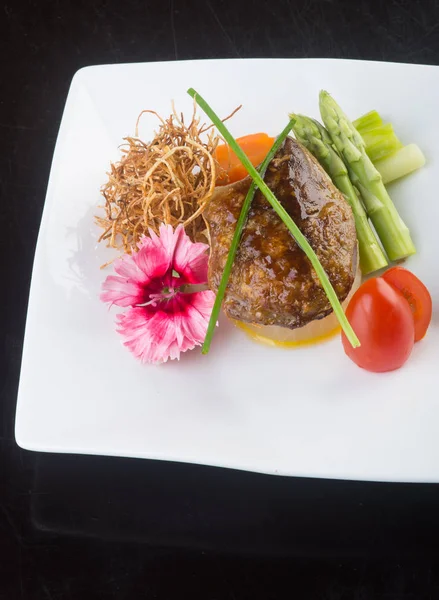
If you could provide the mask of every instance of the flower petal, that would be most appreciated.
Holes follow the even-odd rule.
[[[169,256],[173,259],[176,246],[177,246],[181,237],[185,235],[184,229],[182,225],[178,225],[174,231],[173,227],[170,225],[161,224],[159,230],[159,241],[162,246]]]
[[[142,284],[145,280],[145,275],[141,269],[137,265],[135,261],[133,256],[128,255],[124,255],[123,257],[114,261],[114,269],[116,273],[122,277]]]
[[[119,325],[118,330],[125,338],[124,345],[139,359],[145,363],[159,364],[169,359],[179,359],[181,351],[194,348],[194,344],[185,339],[178,341],[175,327],[176,323],[166,312],[159,310],[154,313],[149,313],[142,307],[131,308],[127,313],[118,316]]]
[[[203,317],[209,320],[211,315],[212,309],[215,299],[215,293],[210,290],[203,291],[191,294],[192,298],[192,302],[191,303],[194,308],[198,310]]]
[[[142,244],[137,253],[133,254],[133,259],[140,270],[144,273],[146,286],[150,280],[163,278],[171,268],[172,264],[172,255],[163,246],[160,242],[160,240],[156,241],[150,238],[145,238],[142,242]]]
[[[202,284],[207,282],[208,254],[207,255],[208,245],[200,243],[193,243],[186,233],[182,225],[178,225],[174,231],[171,225],[160,225],[160,241],[166,251],[172,258],[172,267],[179,273],[180,285],[185,284]]]
[[[182,322],[182,330],[186,338],[198,340],[199,344],[203,342],[206,334],[211,312],[215,298],[215,294],[209,290],[187,294],[178,294],[177,301],[179,302],[182,312],[184,311],[186,317]]]
[[[214,296],[213,292],[206,291],[190,294],[178,294],[166,303],[161,303],[156,309],[150,306],[136,307],[118,316],[118,331],[125,339],[124,343],[134,355],[143,362],[152,363],[160,363],[165,362],[169,359],[179,359],[180,353],[193,348],[203,342],[206,333],[210,312],[213,306]]]
[[[100,298],[103,302],[108,302],[123,307],[131,306],[145,302],[145,286],[149,280],[145,274],[137,265],[133,256],[127,255],[119,259],[114,262],[114,270],[119,275],[111,275],[107,277],[102,286],[103,291]]]
[[[182,283],[195,284],[203,284],[207,282],[208,264],[208,256],[207,251],[209,247],[207,244],[199,243],[193,243],[183,230],[183,235],[179,238],[178,243],[175,249],[173,263],[173,267],[180,275]]]
[[[134,306],[134,305],[143,303],[145,300],[143,287],[134,281],[118,276],[108,276],[102,286],[103,291],[100,296],[100,299],[104,302],[109,302],[111,305],[115,304],[122,307]]]

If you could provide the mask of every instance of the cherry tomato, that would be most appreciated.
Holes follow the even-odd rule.
[[[432,315],[432,301],[430,293],[426,287],[413,273],[402,267],[396,267],[392,268],[385,272],[382,276],[388,283],[400,291],[409,303],[413,314],[415,333],[415,342],[421,340],[425,335],[430,323]]]
[[[410,355],[414,344],[414,321],[409,304],[401,293],[382,278],[372,278],[363,283],[353,296],[346,310],[346,315],[362,345],[355,350],[342,332],[342,340],[345,352],[357,365],[369,371],[378,372],[383,372],[397,369],[403,365]]]

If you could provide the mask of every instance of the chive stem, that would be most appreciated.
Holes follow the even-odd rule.
[[[238,144],[225,125],[207,103],[193,88],[189,88],[188,93],[197,103],[211,120],[243,165],[252,178],[254,183],[260,190],[287,227],[298,245],[303,250],[313,266],[337,318],[347,338],[353,347],[359,347],[360,343],[347,318],[326,273],[317,256],[306,238],[274,195]],[[205,348],[206,339],[202,351],[207,352]],[[242,228],[246,218],[244,214]],[[240,243],[238,238],[236,246]],[[226,280],[223,293],[227,284]],[[218,305],[221,305],[221,298]]]

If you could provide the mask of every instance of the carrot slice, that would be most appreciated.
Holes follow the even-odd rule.
[[[225,172],[217,181],[218,185],[233,183],[247,177],[247,172],[235,154],[228,145],[223,144],[218,146],[215,151],[214,156],[220,166]],[[247,155],[251,162],[255,167],[262,163],[274,143],[274,139],[265,133],[256,133],[241,137],[236,140],[240,147]]]

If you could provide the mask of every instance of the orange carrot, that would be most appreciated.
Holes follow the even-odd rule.
[[[228,145],[222,144],[217,147],[214,154],[215,158],[226,174],[217,181],[217,184],[221,185],[238,181],[246,177],[248,174],[238,158]],[[255,167],[262,163],[274,143],[274,138],[270,137],[265,133],[255,133],[235,139]]]

